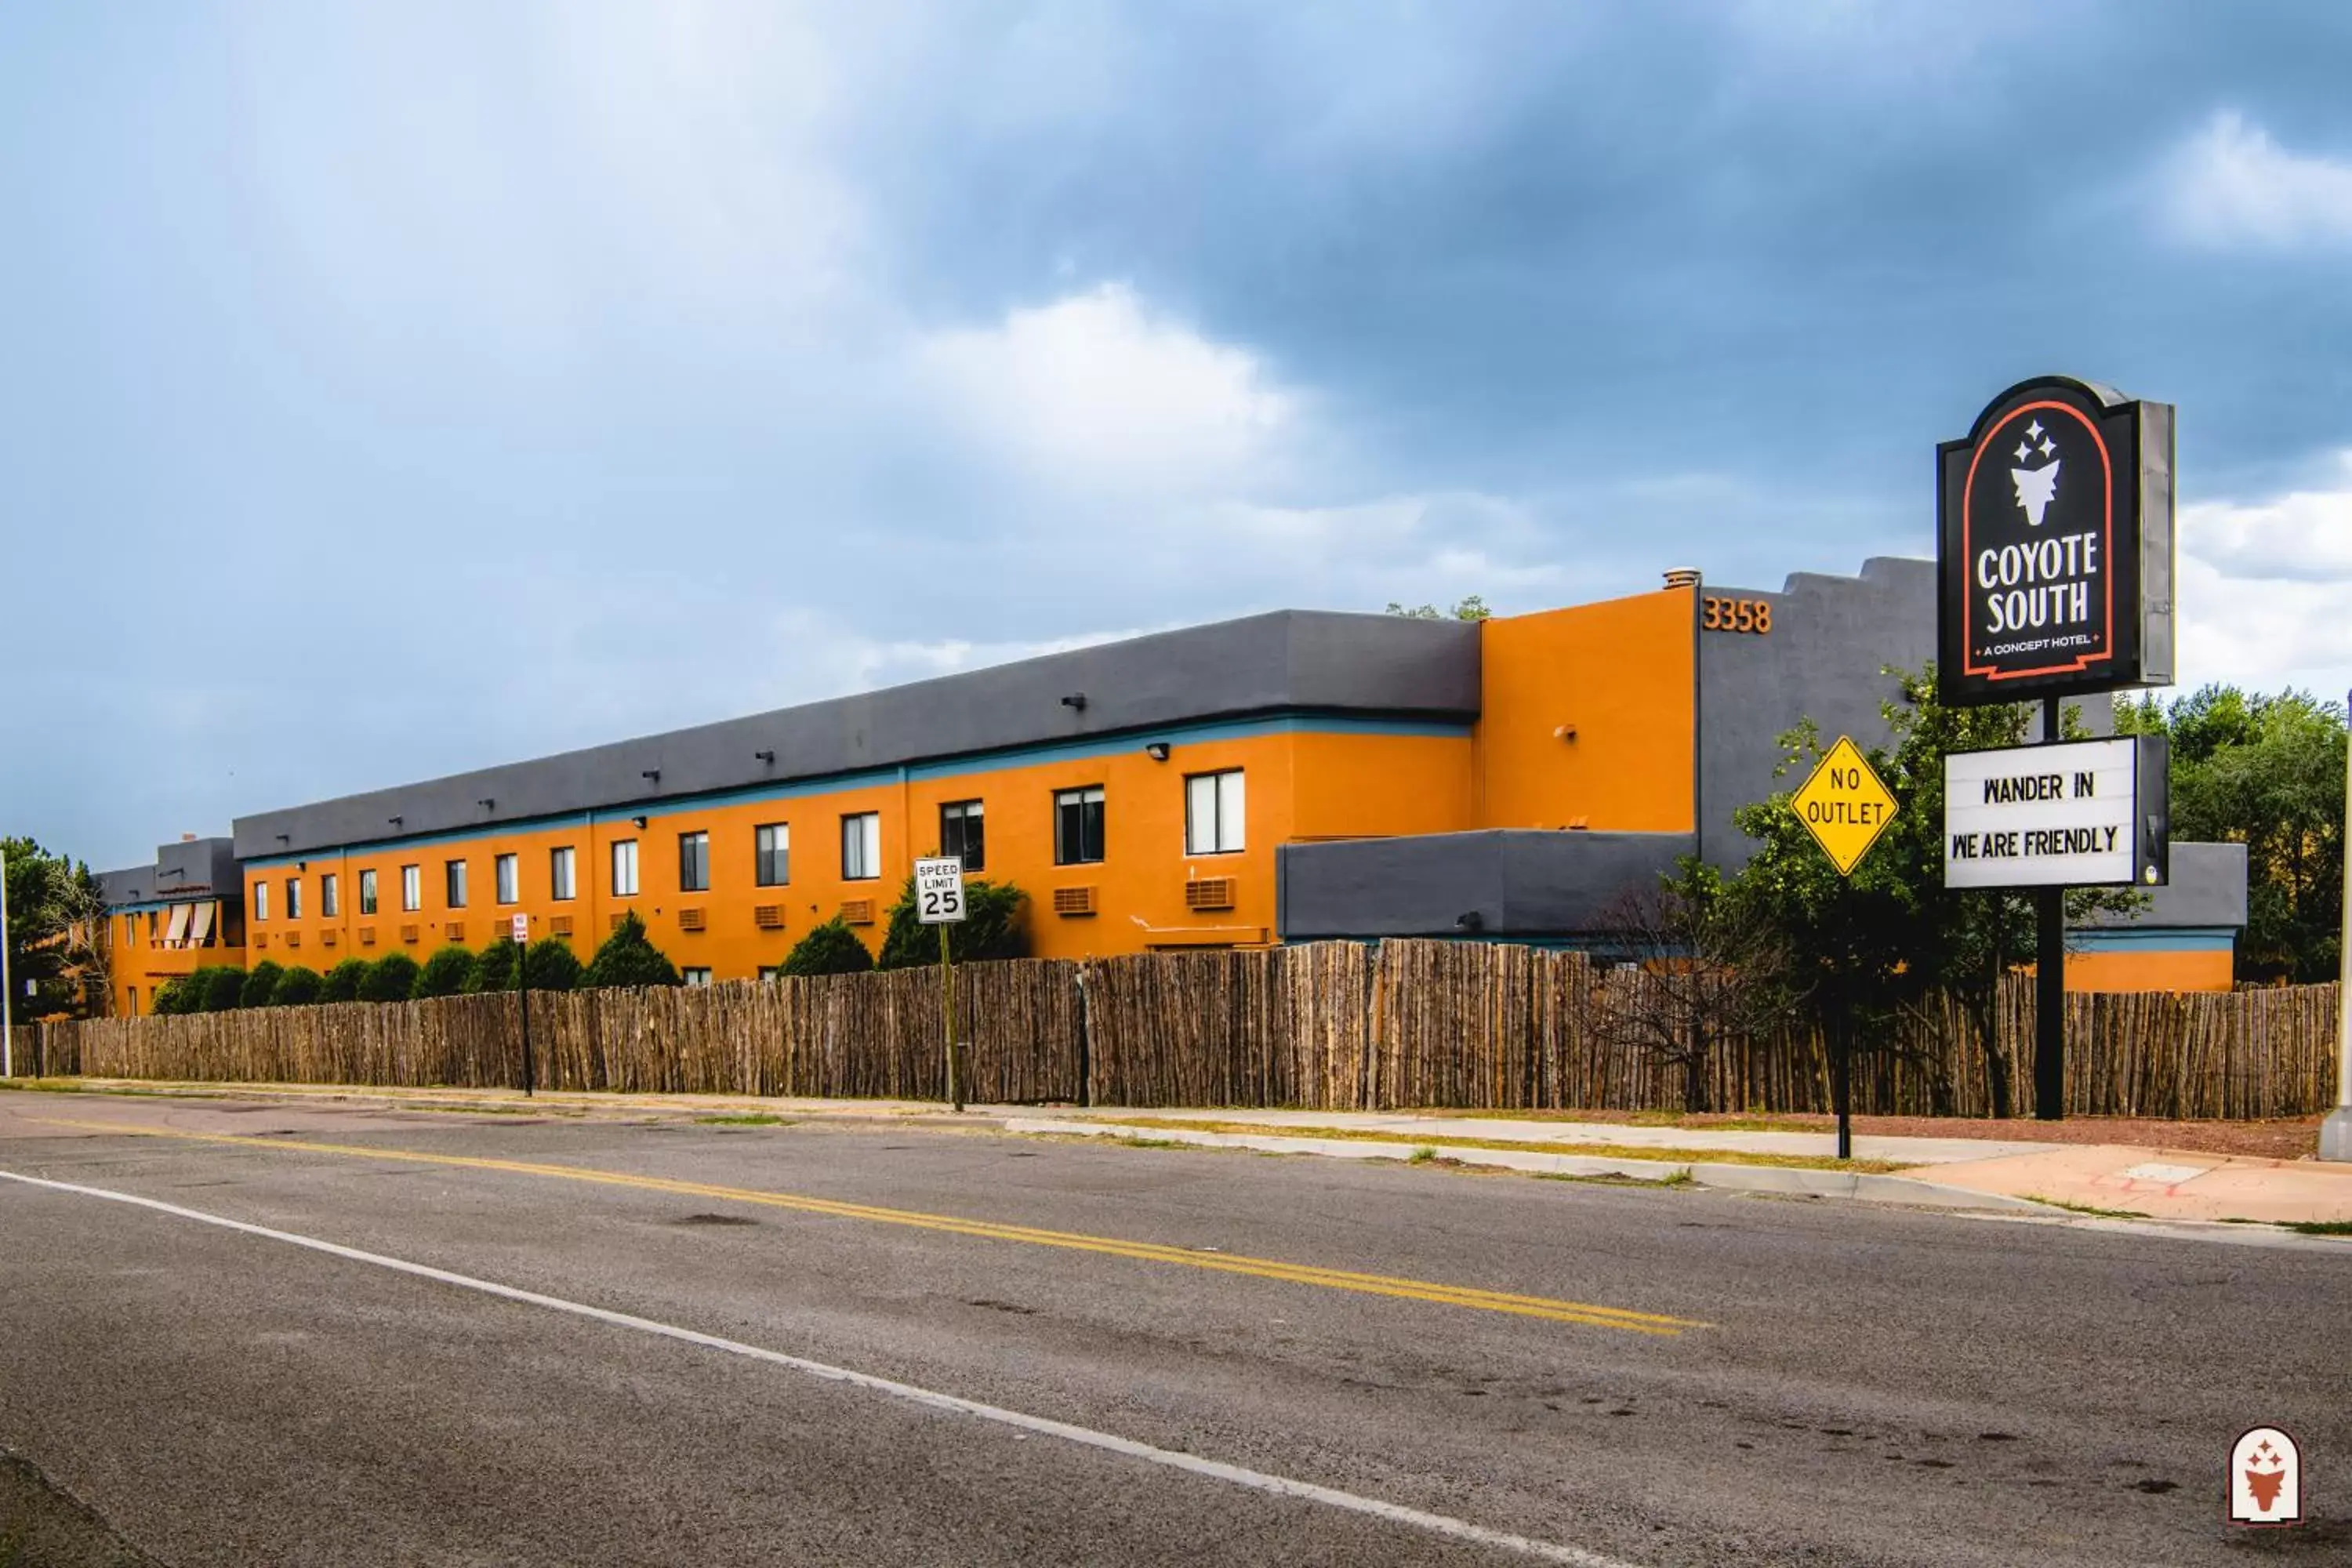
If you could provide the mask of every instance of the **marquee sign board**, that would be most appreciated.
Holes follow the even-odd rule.
[[[2068,377],[2045,377],[2013,386],[1984,408],[1969,437],[1938,446],[1939,603],[1938,671],[1941,700],[1958,706],[2170,683],[2173,674],[2173,409]]]
[[[2168,745],[2163,736],[2132,737],[1948,753],[1945,757],[1945,886],[1957,889],[2110,885],[2158,886],[2166,882],[2168,868]]]

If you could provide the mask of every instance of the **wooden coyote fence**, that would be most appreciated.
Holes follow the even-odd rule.
[[[1631,1044],[1609,1020],[1656,1004],[1655,979],[1633,969],[1598,969],[1580,954],[1497,944],[1400,941],[1068,961],[976,963],[960,970],[957,1000],[968,1097],[975,1101],[1358,1109],[1680,1110],[1685,1068]],[[530,1022],[539,1083],[550,1089],[837,1097],[941,1098],[945,1070],[937,978],[928,969],[686,988],[534,994]],[[384,1005],[356,1004],[47,1025],[33,1034],[30,1070],[59,1076],[499,1088],[520,1080],[517,1004],[511,994]],[[2070,1113],[2206,1118],[2313,1114],[2334,1101],[2336,987],[2323,985],[2208,994],[2069,994],[2067,1105]],[[1984,1051],[1963,1008],[1941,1001],[1907,1018],[1857,1061],[1855,1109],[1870,1113],[1986,1115],[1990,1102]],[[1821,1038],[1807,1026],[1717,1042],[1698,1073],[1710,1109],[1794,1112],[1829,1109],[1829,1068]],[[2031,981],[2005,981],[1993,1011],[2019,1115],[2032,1111]]]

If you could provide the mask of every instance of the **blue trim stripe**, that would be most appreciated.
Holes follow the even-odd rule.
[[[2112,928],[2077,929],[2068,931],[2068,945],[2080,952],[2129,951],[2233,952],[2236,933],[2234,928]]]
[[[906,782],[923,782],[1137,752],[1155,742],[1176,745],[1293,733],[1374,735],[1466,739],[1474,732],[1470,721],[1369,719],[1340,715],[1290,715],[1195,724],[973,753],[931,762],[816,776],[790,782],[726,789],[664,799],[515,818],[472,828],[360,842],[252,858],[241,863],[248,872],[288,866],[317,857],[365,855],[389,849],[406,850],[641,815],[652,819],[731,805],[801,798]]]

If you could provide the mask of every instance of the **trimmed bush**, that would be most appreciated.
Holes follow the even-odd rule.
[[[675,966],[650,941],[641,920],[632,910],[599,948],[581,979],[587,987],[636,987],[682,984],[682,979]]]
[[[353,957],[345,959],[331,967],[322,978],[317,1000],[323,1004],[356,1001],[373,966],[367,960]]]
[[[489,942],[473,956],[463,989],[468,994],[513,989],[517,947],[511,941],[501,938]]]
[[[411,993],[412,998],[422,999],[458,994],[465,987],[477,962],[475,954],[462,945],[448,945],[434,952],[417,973]]]
[[[1020,918],[1026,897],[1015,886],[981,879],[965,882],[966,920],[948,925],[950,952],[955,962],[1025,957],[1027,934]],[[935,964],[939,962],[939,938],[935,931],[919,923],[915,903],[915,883],[910,876],[890,910],[887,932],[876,968],[893,969]]]
[[[780,969],[787,975],[814,975],[866,973],[875,967],[871,953],[845,921],[837,916],[813,928],[790,952]]]
[[[158,1015],[172,1016],[190,1014],[200,1011],[201,989],[192,984],[193,976],[172,978],[157,988],[153,995],[152,1012]]]
[[[523,970],[526,984],[531,990],[566,992],[576,989],[583,984],[583,967],[567,941],[550,935],[531,943],[524,956]]]
[[[297,965],[285,969],[279,976],[273,991],[270,1005],[277,1006],[309,1005],[320,1000],[323,982],[320,974],[306,966]]]
[[[412,996],[420,970],[415,960],[402,952],[392,952],[369,966],[358,992],[358,1000],[381,1003],[408,1000]]]
[[[202,982],[200,1010],[206,1012],[224,1012],[236,1010],[240,1004],[247,975],[243,969],[223,965],[201,969],[189,978]]]
[[[257,1008],[270,1005],[283,972],[281,966],[271,961],[264,960],[251,968],[246,974],[241,984],[237,1005],[243,1008]]]

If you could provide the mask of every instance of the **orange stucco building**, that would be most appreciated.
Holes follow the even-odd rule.
[[[1875,737],[1887,664],[1924,662],[1934,625],[1928,563],[1873,561],[1860,578],[1794,577],[1779,592],[1720,590],[1678,573],[1659,591],[1477,624],[1289,611],[1178,631],[236,820],[233,837],[165,846],[156,867],[109,874],[117,1005],[142,1011],[158,984],[203,963],[309,964],[485,943],[512,928],[571,941],[583,958],[631,910],[692,981],[749,978],[774,967],[814,926],[839,915],[874,945],[918,855],[961,853],[971,873],[1026,892],[1030,950],[1052,957],[1404,933],[1563,942],[1592,933],[1608,902],[1692,852],[1731,864],[1745,853],[1729,812],[1774,788],[1772,735],[1801,716]]]

